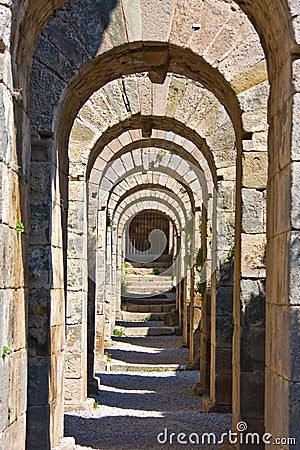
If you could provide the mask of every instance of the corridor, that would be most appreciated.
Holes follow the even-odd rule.
[[[187,370],[188,350],[181,347],[181,337],[173,336],[148,337],[114,337],[112,346],[105,351],[111,356],[110,370],[96,374],[101,379],[101,395],[97,397],[98,406],[91,411],[78,411],[65,414],[65,435],[75,437],[78,450],[86,447],[99,450],[166,449],[192,448],[205,449],[218,449],[220,445],[208,445],[204,435],[206,445],[201,445],[203,433],[216,433],[219,440],[221,433],[229,430],[231,426],[231,414],[205,413],[201,411],[201,398],[195,395],[195,388],[199,378],[199,370]],[[184,433],[196,444],[178,444],[177,439],[178,433]],[[195,432],[199,438],[200,445],[197,444]],[[169,435],[176,433],[175,438]],[[140,364],[140,371],[136,370]]]

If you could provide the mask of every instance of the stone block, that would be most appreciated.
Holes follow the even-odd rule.
[[[73,353],[79,353],[83,352],[86,346],[86,342],[85,338],[86,332],[86,328],[85,330],[86,325],[87,324],[83,323],[79,325],[67,325],[66,330],[66,347],[68,352]]]
[[[300,162],[293,162],[291,166],[291,180],[292,184],[291,189],[291,224],[292,228],[300,230],[300,192],[299,194],[300,186]]]
[[[247,327],[254,325],[256,326],[264,324],[265,320],[265,280],[248,280],[242,279],[240,283],[240,297],[242,317],[242,326]]]
[[[264,371],[260,372],[245,372],[241,373],[241,416],[244,420],[248,418],[255,419],[263,419],[264,415]]]
[[[216,319],[216,333],[217,345],[221,347],[227,347],[232,345],[233,325],[233,323],[232,316],[228,315],[230,316],[217,316]],[[222,351],[222,349],[219,350]]]
[[[9,399],[9,404],[13,409],[13,419],[15,419],[26,413],[27,403],[27,353],[25,349],[24,349],[14,352],[10,355],[9,364],[10,368],[9,369],[10,372],[9,377],[10,380],[9,387],[7,394]]]
[[[78,291],[85,290],[85,287],[87,280],[86,281],[87,276],[86,265],[86,261],[82,259],[73,259],[69,258],[68,264],[67,281],[68,289],[72,291]]]
[[[27,414],[28,425],[27,430],[27,446],[32,449],[40,447],[41,441],[41,436],[43,436],[43,444],[45,448],[50,449],[50,406],[51,405],[47,404],[43,406],[29,406]]]
[[[267,360],[266,377],[265,384],[266,388],[265,395],[266,408],[265,415],[265,426],[266,432],[271,434],[274,436],[281,436],[288,437],[290,434],[289,418],[290,420],[289,409],[289,390],[290,384],[288,380],[283,378],[277,373],[269,369]],[[274,405],[276,405],[276,415],[274,412]]]
[[[300,318],[300,306],[294,306],[289,309],[289,323],[290,321],[289,332],[290,336],[289,340],[290,344],[291,366],[291,380],[296,383],[299,383],[300,377],[300,354],[299,356],[300,340],[299,324]]]
[[[24,414],[17,418],[14,422],[10,424],[9,428],[4,433],[4,444],[2,448],[2,442],[0,436],[0,448],[6,449],[10,449],[17,448],[21,450],[24,450],[26,446],[25,444],[26,428],[26,415]]]
[[[232,375],[216,374],[215,380],[216,398],[215,397],[216,406],[218,405],[222,406],[223,405],[231,405],[232,397]]]
[[[291,348],[289,342],[290,342],[289,331],[290,326],[289,307],[284,305],[277,305],[266,303],[266,316],[267,320],[266,333],[266,342],[269,343],[266,347],[266,365],[280,377],[288,379],[291,379]],[[278,330],[280,330],[280,338],[278,335]]]
[[[8,413],[7,415],[9,404],[9,395],[8,397],[9,389],[9,377],[10,365],[7,358],[3,359],[1,357],[0,364],[0,375],[1,379],[0,388],[0,429],[3,430],[6,428],[8,420]]]
[[[12,228],[16,227],[17,220],[21,218],[20,205],[20,199],[19,178],[17,174],[10,168],[6,165],[0,162],[0,183],[1,187],[0,202],[1,209],[0,214],[0,221],[11,226]]]
[[[268,244],[267,253],[268,280],[267,287],[267,295],[269,303],[278,304],[290,304],[289,291],[289,277],[290,243],[290,232],[280,234],[269,240]],[[291,289],[293,289],[293,284],[291,284]],[[297,286],[297,280],[295,282]]]
[[[49,387],[50,365],[50,361],[49,357],[41,358],[29,358],[28,363],[28,402],[29,410],[31,406],[32,407],[47,405],[48,400],[49,396]]]
[[[245,233],[265,233],[266,217],[266,198],[265,193],[252,189],[242,189],[242,231]]]
[[[85,316],[85,312],[84,310],[86,302],[86,293],[82,292],[77,292],[67,291],[66,314],[66,321],[68,325],[76,324],[80,324]]]
[[[299,383],[290,383],[289,390],[289,422],[290,426],[289,431],[289,436],[295,438],[298,443],[300,439],[300,387]]]
[[[142,32],[143,40],[158,41],[163,42],[167,40],[169,28],[173,17],[173,10],[174,6],[173,4],[173,0],[167,0],[163,3],[156,0],[140,0],[140,5],[142,20]],[[157,23],[161,24],[157,27]]]
[[[67,405],[76,405],[80,406],[86,399],[86,394],[87,396],[86,389],[87,391],[86,384],[87,384],[85,379],[81,378],[77,379],[70,378],[66,378],[65,381],[65,401]]]
[[[299,277],[300,275],[299,263],[300,247],[300,240],[299,242],[300,233],[299,231],[295,231],[291,233],[290,252],[290,290],[289,294],[290,298],[290,303],[293,305],[300,305],[299,291],[300,283]]]
[[[84,374],[83,375],[83,370],[85,366],[85,360],[84,362],[85,354],[83,353],[67,353],[65,358],[66,370],[65,374],[67,378],[81,378]]]
[[[54,355],[60,352],[64,349],[65,338],[64,333],[64,325],[54,325],[56,326],[51,326],[50,332],[51,336],[51,355]]]
[[[217,293],[216,291],[217,299],[217,304],[216,306],[217,310],[217,314],[221,316],[224,315],[228,315],[232,314],[233,306],[233,288],[230,286],[224,286],[221,285],[217,286]]]
[[[261,152],[245,152],[242,157],[242,186],[246,188],[266,189],[267,183],[267,171],[268,157],[267,153]]]
[[[50,423],[51,445],[51,449],[61,440],[64,435],[64,419],[63,421],[64,414],[64,400],[63,396],[58,396],[51,404]]]
[[[29,253],[29,266],[28,270],[29,272],[29,276],[32,288],[40,289],[50,287],[50,279],[51,257],[51,251],[50,247],[31,247]]]
[[[49,402],[57,401],[56,399],[63,396],[64,390],[64,376],[65,362],[64,353],[65,352],[61,351],[51,355],[50,368],[50,378],[51,382],[49,388]]]
[[[227,348],[223,347],[225,348],[220,348],[216,355],[215,368],[217,376],[222,374],[225,375],[227,374],[227,375],[232,373],[232,350],[231,348]]]
[[[178,311],[175,310],[169,313],[166,313],[164,316],[164,324],[167,326],[173,327],[179,325],[179,320]]]
[[[265,278],[266,256],[266,236],[263,234],[248,234],[242,233],[241,242],[241,269],[242,277],[257,278]]]

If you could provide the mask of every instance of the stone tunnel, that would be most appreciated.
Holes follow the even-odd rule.
[[[299,263],[300,235],[299,168],[300,2],[296,0],[119,0],[1,0],[0,5],[0,122],[1,226],[0,315],[0,450],[80,449],[76,434],[68,425],[68,414],[84,410],[86,415],[101,398],[101,384],[116,362],[109,352],[117,356],[129,338],[138,339],[129,342],[177,342],[185,356],[185,361],[160,362],[166,371],[183,366],[195,376],[197,421],[226,417],[234,433],[244,424],[249,433],[259,434],[259,443],[227,442],[221,448],[266,448],[271,435],[277,449],[300,448],[300,334]],[[136,444],[107,443],[86,440],[89,448],[126,450]],[[180,373],[177,380],[184,392],[190,389]],[[134,369],[152,370],[141,360]],[[159,442],[155,441],[142,448],[159,448]],[[105,420],[100,417],[97,427],[105,430]]]

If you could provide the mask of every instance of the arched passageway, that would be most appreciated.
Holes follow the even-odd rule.
[[[124,273],[124,234],[131,218],[145,210],[156,210],[168,217],[169,233],[164,233],[172,263],[173,297],[167,297],[188,351],[189,364],[200,369],[197,392],[203,396],[198,408],[219,414],[232,411],[233,429],[243,420],[250,431],[285,438],[299,438],[299,384],[298,215],[298,129],[297,124],[299,79],[298,6],[295,0],[236,1],[134,0],[135,7],[125,0],[43,1],[2,2],[0,31],[2,144],[1,157],[1,206],[2,256],[0,284],[2,299],[1,345],[2,343],[0,438],[3,448],[41,448],[40,435],[44,435],[44,449],[52,448],[63,438],[63,409],[89,408],[93,401],[87,398],[95,387],[94,371],[105,360],[104,349],[123,313],[121,284]],[[274,416],[274,398],[281,414]],[[281,447],[290,448],[288,440]]]

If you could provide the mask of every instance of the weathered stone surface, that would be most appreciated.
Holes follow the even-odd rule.
[[[266,222],[266,196],[264,192],[259,191],[252,189],[242,189],[242,231],[245,233],[261,233],[265,232]]]
[[[265,278],[266,256],[266,236],[263,234],[250,235],[248,234],[242,233],[242,242],[241,267],[241,271],[242,277],[257,278]]]
[[[243,154],[243,167],[242,186],[246,188],[266,189],[267,179],[267,154],[260,152],[248,152]]]

